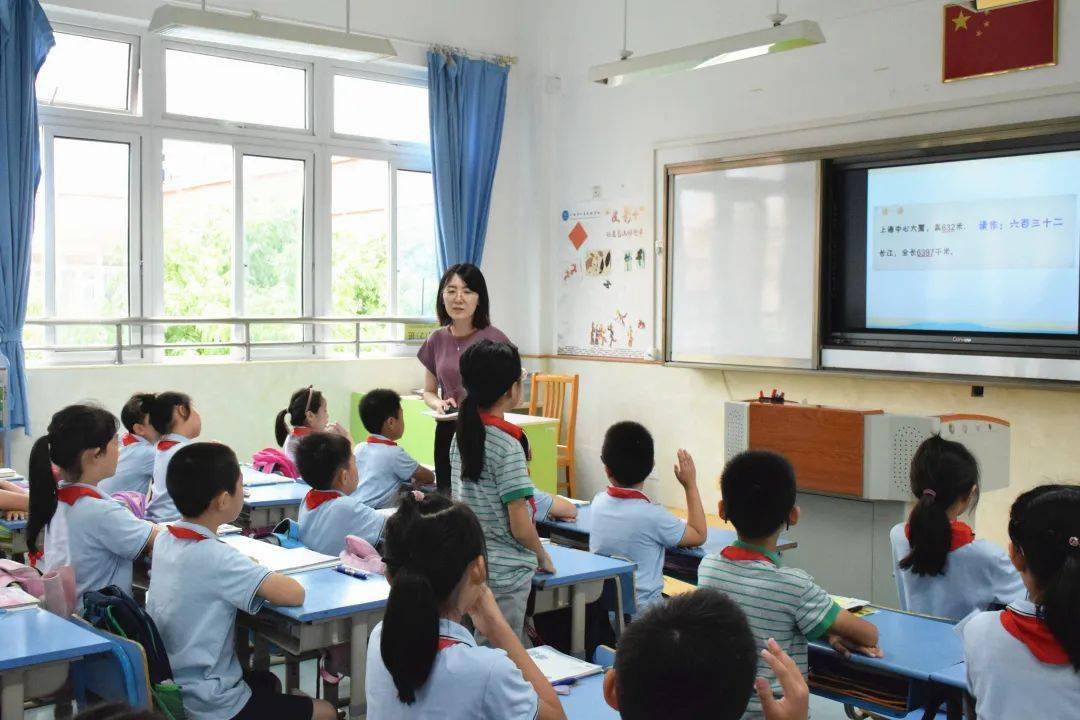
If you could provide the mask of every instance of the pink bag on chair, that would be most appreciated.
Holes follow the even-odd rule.
[[[358,536],[348,535],[346,539],[346,548],[339,556],[344,565],[366,572],[385,575],[386,567],[379,554],[370,543]]]
[[[259,472],[279,475],[293,479],[299,479],[299,473],[294,462],[283,452],[274,448],[266,448],[254,454],[252,458],[252,467]]]
[[[44,591],[43,598],[46,609],[55,614],[62,617],[67,617],[73,614],[77,605],[74,569],[69,565],[65,565],[47,573],[43,576]]]
[[[44,592],[44,586],[41,575],[38,571],[31,567],[8,559],[0,559],[0,587],[5,587],[11,585],[18,585],[26,592],[34,597],[41,598]]]
[[[146,519],[147,511],[147,499],[145,494],[133,491],[119,491],[111,495],[112,498],[118,501],[130,510],[135,517],[141,519]]]

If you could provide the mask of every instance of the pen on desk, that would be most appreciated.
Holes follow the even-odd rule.
[[[335,568],[338,572],[362,580],[368,580],[369,574],[361,570],[345,565],[340,565]]]
[[[551,685],[554,687],[570,687],[576,685],[577,681],[574,677],[562,680],[552,681]]]

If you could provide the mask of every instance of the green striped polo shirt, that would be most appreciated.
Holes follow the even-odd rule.
[[[773,638],[795,661],[805,676],[808,668],[807,641],[822,637],[836,620],[841,609],[826,592],[814,583],[813,578],[803,570],[781,567],[779,554],[738,540],[733,546],[759,552],[769,560],[729,560],[718,554],[708,554],[698,568],[699,586],[714,588],[725,593],[740,605],[746,615],[759,649],[764,649],[769,638]],[[769,680],[776,694],[783,694],[780,685],[766,662],[759,657],[757,675]],[[755,692],[742,720],[758,720],[763,717],[760,703]]]
[[[512,535],[507,506],[513,500],[534,496],[534,486],[528,473],[527,462],[521,443],[503,430],[493,426],[486,426],[486,438],[483,468],[479,480],[461,479],[461,458],[456,439],[451,444],[451,482],[453,497],[469,506],[477,516],[484,533],[487,552],[488,584],[495,593],[517,589],[534,575],[538,563],[535,553],[525,547]]]

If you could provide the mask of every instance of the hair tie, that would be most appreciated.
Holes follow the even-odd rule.
[[[1068,544],[1071,548],[1075,549],[1080,548],[1080,540],[1077,536],[1073,536],[1068,539]]]
[[[932,499],[936,499],[937,495],[936,491],[929,489],[925,489],[922,493],[922,497],[929,497]]]

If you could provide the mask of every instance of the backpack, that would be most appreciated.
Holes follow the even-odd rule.
[[[273,448],[266,448],[252,455],[252,467],[259,472],[284,476],[295,480],[299,478],[299,472],[294,462],[283,451]]]
[[[133,641],[142,646],[146,656],[147,667],[155,708],[172,720],[181,720],[185,718],[179,686],[174,683],[172,670],[164,644],[152,618],[132,597],[115,585],[111,585],[96,591],[87,591],[83,596],[83,618],[95,627]]]

